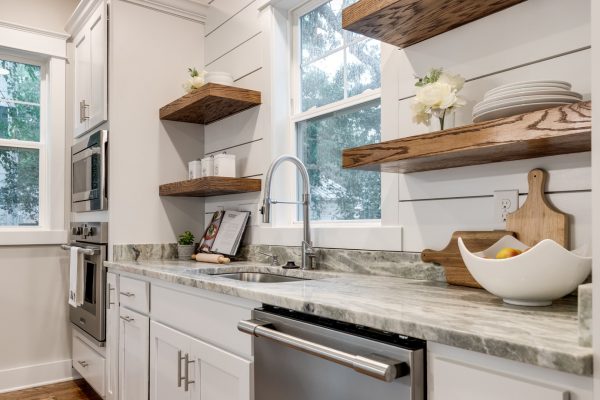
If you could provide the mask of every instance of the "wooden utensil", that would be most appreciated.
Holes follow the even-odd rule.
[[[569,243],[569,219],[568,215],[561,212],[549,203],[545,195],[545,183],[547,179],[547,172],[540,169],[534,169],[528,173],[529,192],[526,200],[522,207],[507,216],[507,230],[515,232],[519,240],[529,246],[533,246],[544,239],[551,239],[568,249]]]
[[[443,266],[445,270],[447,282],[454,285],[465,286],[479,288],[481,287],[470,274],[463,261],[458,245],[458,238],[461,236],[466,246],[470,251],[475,252],[487,249],[505,235],[509,235],[514,236],[514,232],[498,230],[496,231],[457,231],[453,233],[450,241],[444,249],[439,251],[428,249],[422,250],[421,257],[424,262],[434,262]]]

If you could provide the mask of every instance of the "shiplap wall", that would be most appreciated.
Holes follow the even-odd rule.
[[[574,89],[590,99],[590,5],[588,0],[529,0],[523,3],[405,49],[382,45],[382,134],[384,141],[426,132],[426,127],[416,125],[411,121],[410,106],[414,92],[414,74],[424,74],[430,67],[443,67],[450,72],[459,73],[468,80],[462,93],[468,104],[456,114],[456,125],[469,124],[473,105],[481,99],[485,91],[504,83],[534,79],[554,79],[570,81]],[[572,247],[583,245],[590,240],[591,190],[590,154],[584,153],[403,175],[383,174],[383,193],[387,200],[383,203],[384,225],[403,225],[403,238],[398,240],[397,250],[420,251],[425,247],[442,248],[454,230],[493,229],[500,227],[493,220],[493,190],[519,189],[521,205],[527,194],[527,173],[530,169],[540,167],[549,171],[548,193],[555,205],[572,216]],[[272,159],[273,135],[282,134],[274,129],[271,103],[286,102],[288,98],[278,99],[270,95],[271,77],[265,54],[273,42],[265,36],[273,27],[267,19],[265,11],[258,12],[258,0],[213,0],[206,25],[205,49],[206,69],[232,72],[237,86],[263,91],[263,105],[206,127],[205,132],[206,154],[214,154],[224,150],[237,156],[237,175],[244,177],[261,177]],[[211,212],[219,206],[234,207],[255,211],[260,199],[259,193],[206,199],[206,211]]]

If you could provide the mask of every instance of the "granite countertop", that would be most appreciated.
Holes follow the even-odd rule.
[[[286,270],[254,262],[235,262],[227,266],[181,261],[119,261],[104,263],[110,270],[131,273],[182,285],[200,288],[343,321],[362,325],[521,362],[585,376],[592,376],[592,348],[579,346],[579,340],[576,297],[567,297],[548,307],[532,308],[507,305],[500,299],[482,290],[452,286],[438,282],[381,276],[333,272]],[[278,283],[251,283],[209,275],[215,272],[224,273],[239,271],[262,271],[308,278],[313,280]]]

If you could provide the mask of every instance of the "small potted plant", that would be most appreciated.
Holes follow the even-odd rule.
[[[178,236],[178,258],[182,260],[187,260],[191,259],[191,257],[194,251],[194,241],[195,237],[190,231],[186,231],[182,234]]]

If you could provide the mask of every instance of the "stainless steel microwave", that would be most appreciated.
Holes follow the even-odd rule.
[[[72,206],[71,208],[73,212],[82,212],[103,210],[107,209],[108,204],[107,195],[107,154],[108,132],[105,130],[99,130],[84,137],[72,146],[71,191],[72,189]]]

